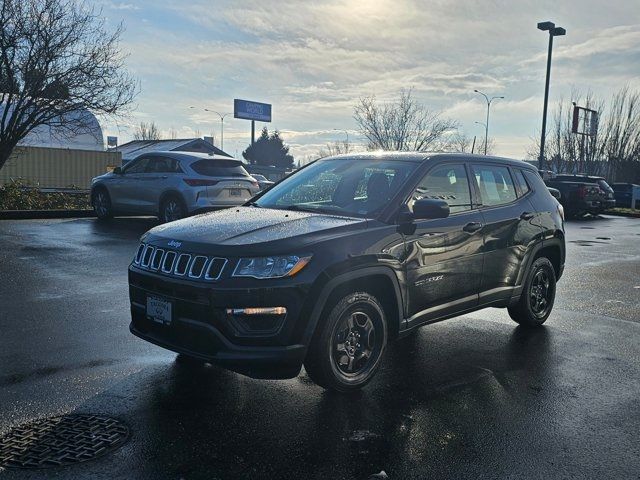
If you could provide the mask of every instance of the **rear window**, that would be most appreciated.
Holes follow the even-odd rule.
[[[249,173],[245,169],[241,161],[234,160],[214,159],[202,159],[191,164],[191,168],[197,173],[204,176],[219,177],[217,176],[238,177],[249,177]]]

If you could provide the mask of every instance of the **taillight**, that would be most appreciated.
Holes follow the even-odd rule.
[[[211,186],[215,185],[220,182],[216,181],[218,180],[196,179],[192,179],[186,178],[182,180],[189,185],[193,187],[206,186]]]

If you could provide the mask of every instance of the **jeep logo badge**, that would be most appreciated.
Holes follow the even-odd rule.
[[[176,248],[180,248],[182,244],[183,243],[175,240],[170,240],[167,245],[170,247]]]

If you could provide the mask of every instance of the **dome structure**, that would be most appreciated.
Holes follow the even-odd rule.
[[[21,146],[28,146],[54,148],[60,148],[104,151],[104,144],[102,128],[94,114],[87,110],[83,109],[72,113],[67,114],[62,118],[54,122],[69,125],[75,124],[81,126],[72,129],[61,127],[45,125],[40,125],[30,132],[19,144]],[[0,105],[0,119],[4,110],[4,105]]]

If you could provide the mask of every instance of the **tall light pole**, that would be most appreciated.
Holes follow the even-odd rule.
[[[566,30],[561,27],[556,27],[554,23],[549,21],[537,23],[537,28],[540,30],[549,32],[548,53],[547,59],[546,78],[544,100],[542,126],[539,159],[539,169],[543,171],[545,166],[544,151],[545,147],[546,127],[548,100],[550,78],[551,60],[552,56],[553,38],[556,36],[561,36],[566,35]]]
[[[220,113],[216,111],[206,108],[201,109],[207,112],[214,113],[219,116],[221,123],[221,141],[220,146],[221,144],[221,150],[224,150],[224,118],[229,115],[233,113],[233,112]],[[191,109],[196,109],[196,107],[192,106],[188,107]]]
[[[333,130],[335,131],[344,132],[346,136],[346,142],[348,145],[349,141],[349,135],[347,130],[334,128]]]
[[[490,98],[484,93],[476,89],[473,91],[481,95],[485,98],[487,105],[487,110],[485,128],[485,134],[484,155],[487,155],[488,131],[489,123],[490,107],[493,100],[498,99],[504,99],[504,96],[494,96]]]

